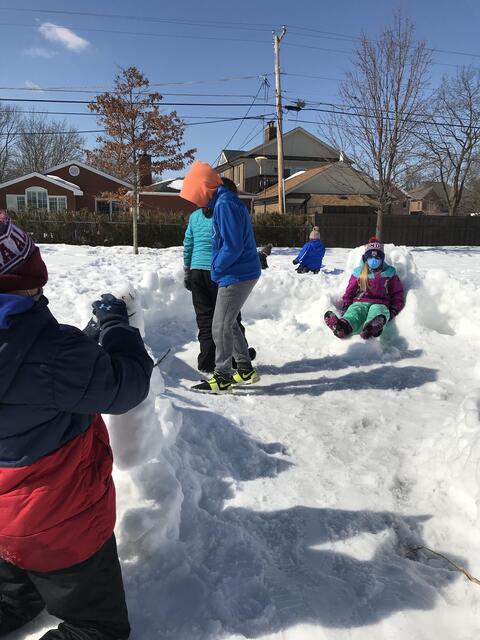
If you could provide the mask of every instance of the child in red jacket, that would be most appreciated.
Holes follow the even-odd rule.
[[[41,290],[49,278],[39,250],[28,235],[14,224],[4,212],[0,212],[0,636],[20,627],[45,609],[63,621],[59,627],[46,633],[42,640],[121,640],[129,637],[130,630],[120,567],[113,533],[115,522],[115,490],[112,478],[112,457],[107,430],[100,413],[125,413],[146,398],[153,365],[137,329],[129,327],[125,303],[108,294],[92,304],[99,343],[72,326],[60,325],[51,314]]]

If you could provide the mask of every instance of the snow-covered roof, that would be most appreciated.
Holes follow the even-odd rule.
[[[0,190],[10,186],[29,180],[33,178],[51,183],[64,188],[71,191],[76,195],[83,196],[83,192],[78,186],[63,180],[58,179],[57,176],[44,175],[44,174],[37,172],[32,172],[32,173],[24,175],[14,179],[5,182],[0,184]]]

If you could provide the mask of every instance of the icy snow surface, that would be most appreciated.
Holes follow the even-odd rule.
[[[172,349],[156,370],[146,403],[127,415],[108,419],[116,460],[115,476],[118,499],[118,536],[133,630],[132,639],[203,640],[254,638],[293,640],[471,640],[480,634],[480,588],[440,558],[415,548],[425,546],[444,554],[480,578],[479,491],[480,431],[480,296],[480,248],[389,248],[387,253],[409,290],[406,308],[378,341],[338,340],[323,325],[323,313],[338,302],[351,270],[357,263],[362,250],[329,249],[320,275],[297,275],[290,264],[297,251],[277,248],[243,312],[249,343],[257,349],[261,383],[226,396],[206,397],[188,390],[198,380],[196,330],[190,295],[183,287],[181,249],[143,249],[137,258],[126,248],[97,248],[43,245],[42,250],[51,274],[46,293],[56,316],[62,321],[84,327],[93,298],[108,290],[124,296],[156,360]],[[55,620],[45,615],[11,640],[37,639]]]

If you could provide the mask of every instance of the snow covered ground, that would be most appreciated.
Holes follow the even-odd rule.
[[[144,310],[145,340],[157,360],[171,347],[171,352],[156,370],[149,399],[129,415],[108,420],[117,462],[116,477],[119,510],[117,531],[135,640],[237,640],[244,637],[274,640],[471,640],[480,634],[480,588],[442,559],[418,548],[425,546],[445,555],[480,578],[480,364],[480,248],[389,249],[389,253],[409,289],[406,308],[378,341],[338,340],[323,326],[323,312],[337,301],[358,253],[342,249],[327,250],[326,267],[318,276],[296,274],[291,266],[294,250],[276,249],[243,312],[249,341],[257,350],[261,383],[226,396],[206,397],[188,390],[198,380],[196,330],[190,296],[183,288],[181,249],[143,249],[137,258],[126,248],[98,248],[44,245],[41,249],[51,272],[46,294],[58,319],[81,327],[88,321],[91,301],[105,291],[126,295],[135,286],[135,304]],[[10,640],[34,639],[56,621],[45,615]]]

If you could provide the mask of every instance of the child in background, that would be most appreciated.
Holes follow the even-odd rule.
[[[320,235],[318,226],[314,226],[309,236],[309,240],[302,248],[297,256],[293,261],[294,265],[299,265],[296,271],[301,274],[302,273],[312,272],[317,274],[322,266],[322,262],[325,252],[325,248],[320,239]]]
[[[397,275],[395,268],[385,263],[384,245],[376,238],[372,237],[366,246],[361,265],[354,270],[343,297],[343,317],[339,318],[333,311],[326,311],[324,318],[327,325],[339,339],[358,333],[364,339],[380,336],[386,323],[398,314],[404,306],[404,293],[401,281]]]
[[[262,270],[269,268],[268,264],[267,259],[271,254],[273,246],[273,245],[269,243],[262,248],[261,249],[258,253]]]

